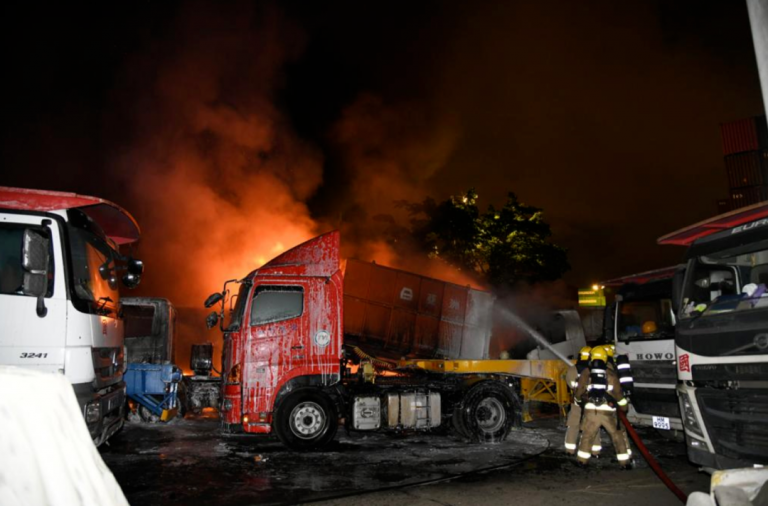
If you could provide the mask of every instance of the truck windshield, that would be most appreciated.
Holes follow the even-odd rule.
[[[655,300],[624,301],[620,303],[617,319],[617,336],[619,340],[627,341],[670,338],[674,337],[674,328],[675,322],[672,307],[671,299],[658,299]]]
[[[698,257],[692,263],[692,269],[686,280],[683,301],[682,317],[706,316],[768,307],[768,246],[764,245],[753,245],[714,255]]]
[[[119,275],[116,268],[116,260],[119,255],[98,227],[83,213],[77,210],[70,210],[68,214],[69,220],[67,224],[69,247],[71,291],[73,305],[81,312],[106,315],[115,314],[119,301],[118,283]]]

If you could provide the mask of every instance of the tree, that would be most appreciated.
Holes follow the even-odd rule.
[[[473,188],[466,192],[438,203],[430,197],[417,204],[401,202],[408,210],[411,216],[411,235],[432,258],[439,258],[459,269],[473,273],[495,287],[511,286],[519,282],[551,281],[560,278],[569,268],[565,249],[548,241],[551,234],[550,226],[543,220],[543,213],[541,209],[521,203],[514,193],[509,193],[505,205],[498,210],[492,205],[482,214],[477,205],[478,196]]]

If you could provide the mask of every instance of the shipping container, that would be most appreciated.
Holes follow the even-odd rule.
[[[729,187],[731,190],[739,188],[752,187],[761,185],[765,182],[762,166],[762,157],[763,153],[760,151],[749,151],[740,153],[729,155],[724,158]]]
[[[724,156],[766,148],[768,148],[768,127],[765,116],[759,116],[720,124]]]
[[[352,259],[347,261],[344,278],[344,315],[345,343],[359,347],[378,356],[393,358],[408,357],[462,359],[487,359],[491,331],[493,296],[488,292],[454,284],[375,264]]]
[[[756,126],[756,122],[754,118],[749,118],[721,124],[721,132],[724,156],[749,151],[753,151],[759,149],[758,140],[758,135]]]
[[[734,209],[736,209],[761,202],[761,201],[765,200],[766,186],[753,186],[751,187],[739,188],[731,191],[731,199],[733,203]]]

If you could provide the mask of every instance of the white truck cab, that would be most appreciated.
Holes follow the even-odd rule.
[[[129,213],[113,203],[97,198],[68,193],[0,187],[0,364],[18,366],[46,372],[63,374],[72,384],[91,435],[98,446],[122,427],[125,402],[123,327],[118,286],[120,278],[130,288],[137,285],[144,268],[141,262],[120,254],[119,247],[137,241],[140,234],[139,226]]]
[[[672,303],[673,277],[683,266],[675,266],[636,274],[600,283],[616,289],[615,303],[607,308],[605,329],[607,342],[614,342],[617,355],[628,355],[631,367],[634,386],[627,418],[635,425],[646,426],[668,431],[680,431],[681,438],[683,427],[676,390],[677,380],[674,338],[676,321]]]

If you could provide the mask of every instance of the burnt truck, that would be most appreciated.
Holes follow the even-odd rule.
[[[241,279],[226,282],[223,291],[210,295],[205,307],[221,306],[207,317],[209,328],[218,325],[223,332],[221,420],[225,430],[276,435],[285,446],[297,450],[319,449],[332,440],[340,424],[350,431],[422,431],[449,425],[460,437],[476,441],[503,440],[512,428],[521,424],[522,408],[517,385],[519,378],[562,378],[568,365],[560,360],[488,360],[494,298],[490,293],[366,262],[348,259],[343,267],[339,260],[339,232],[330,232],[291,249]],[[231,283],[239,284],[232,312],[224,323],[225,307]]]
[[[677,272],[673,279],[673,303],[676,313],[675,343],[679,402],[685,430],[688,455],[691,461],[707,468],[720,469],[768,464],[768,203],[764,202],[709,219],[660,238],[658,243],[687,246],[685,270]]]
[[[673,266],[605,281],[600,284],[615,289],[615,301],[606,307],[605,324],[605,341],[615,343],[617,354],[629,356],[634,386],[627,418],[635,425],[647,426],[666,431],[683,431],[677,394],[677,373],[674,342],[676,318],[672,305],[673,277],[683,266]]]
[[[176,308],[168,299],[153,297],[127,297],[122,300],[122,309],[125,326],[125,345],[128,364],[149,364],[158,365],[174,363],[177,338],[176,320],[178,312]],[[178,385],[178,408],[181,415],[188,413],[199,414],[206,408],[219,408],[220,376],[213,374],[213,343],[191,344],[189,368],[182,377]],[[153,415],[138,405],[137,410],[143,421],[153,422],[159,419]]]

